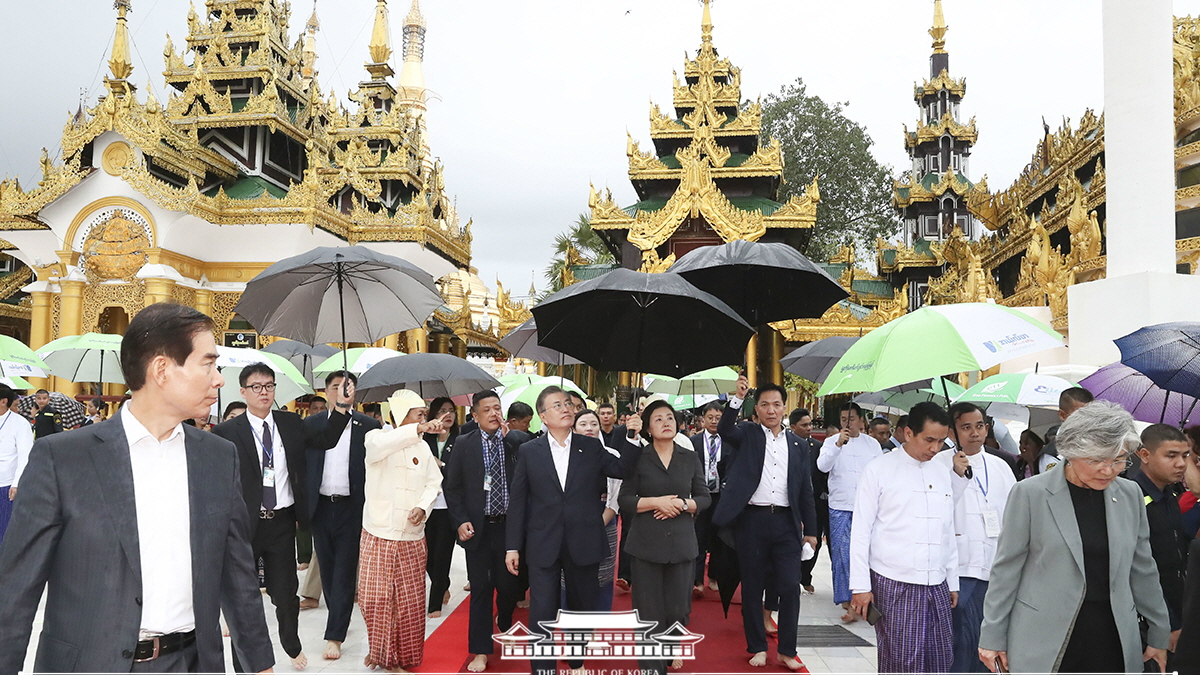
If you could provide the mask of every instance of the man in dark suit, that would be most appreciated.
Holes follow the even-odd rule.
[[[521,445],[515,466],[506,521],[507,567],[512,576],[518,574],[520,557],[526,557],[529,569],[530,603],[530,631],[546,633],[540,622],[554,620],[560,607],[560,578],[565,578],[567,609],[574,611],[592,611],[597,605],[599,563],[609,554],[601,497],[608,488],[604,477],[623,478],[626,467],[635,463],[641,447],[627,442],[620,459],[608,452],[599,440],[571,433],[576,412],[566,392],[552,385],[541,392],[535,404],[547,434]],[[552,661],[531,661],[532,675],[553,675],[557,665]],[[569,662],[572,668],[582,668],[582,659]]]
[[[717,430],[723,411],[722,405],[715,400],[702,407],[700,420],[703,430],[691,438],[693,448],[700,460],[711,499],[711,506],[697,513],[694,521],[699,552],[697,557],[693,592],[702,593],[704,585],[706,557],[715,548],[717,539],[715,530],[712,526],[712,517],[720,498],[720,488],[725,467],[721,450],[721,439]],[[715,587],[716,581],[709,581]]]
[[[738,381],[736,394],[731,396],[718,427],[726,455],[726,472],[722,500],[714,512],[713,525],[719,528],[733,527],[742,576],[742,616],[751,666],[765,666],[767,647],[762,604],[764,588],[769,574],[779,595],[779,662],[792,670],[799,670],[804,666],[796,657],[796,651],[802,546],[805,541],[815,548],[817,531],[811,475],[811,461],[805,445],[784,427],[786,393],[780,385],[768,384],[759,388],[754,409],[758,423],[736,422],[741,406],[750,388],[744,374]]]
[[[241,369],[239,376],[240,392],[247,405],[247,412],[212,428],[213,433],[234,443],[239,452],[243,497],[247,508],[254,559],[263,559],[266,589],[276,609],[280,643],[297,670],[305,669],[307,663],[298,634],[298,582],[295,563],[297,527],[307,529],[310,523],[304,484],[306,479],[305,457],[309,433],[298,414],[273,409],[275,401],[275,373],[267,364],[255,363]],[[235,652],[235,671],[244,672]]]
[[[7,605],[0,615],[0,673],[14,673],[23,668],[35,613],[47,585],[45,613],[33,670],[39,672],[224,672],[220,615],[223,611],[240,660],[250,672],[267,671],[275,664],[248,538],[247,512],[241,494],[237,450],[230,442],[181,423],[208,414],[224,381],[215,366],[217,355],[210,318],[188,307],[160,302],[133,317],[121,346],[121,368],[133,396],[113,419],[36,441],[22,478],[11,524],[0,550],[0,596]]]
[[[812,571],[815,566],[822,539],[829,532],[828,473],[820,471],[816,465],[822,444],[812,438],[813,420],[811,414],[806,408],[796,408],[789,416],[789,426],[793,434],[800,439],[802,448],[807,447],[811,461],[811,477],[813,488],[817,530],[808,533],[815,537],[816,541],[812,558],[802,562],[801,577],[801,585],[809,595],[815,592],[812,582]]]
[[[468,580],[471,586],[468,649],[475,657],[467,666],[470,672],[482,672],[486,667],[488,654],[494,653],[492,622],[494,602],[496,609],[496,625],[502,633],[511,627],[513,611],[521,598],[517,577],[508,574],[505,566],[506,544],[506,523],[509,501],[509,491],[520,445],[531,438],[528,434],[505,428],[500,397],[493,390],[476,393],[472,400],[472,411],[477,430],[457,438],[455,450],[449,457],[443,487],[451,522],[457,531],[457,540],[466,552]]]
[[[309,442],[306,455],[307,481],[306,492],[312,536],[328,612],[325,634],[327,644],[323,655],[325,659],[339,659],[354,606],[365,494],[366,460],[365,437],[368,431],[382,428],[380,422],[353,409],[357,377],[345,371],[337,371],[326,376],[326,397],[333,407],[327,411],[307,417],[304,421],[311,437],[325,442]]]

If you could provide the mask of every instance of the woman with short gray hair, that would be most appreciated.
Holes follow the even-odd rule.
[[[1056,445],[1065,462],[1020,483],[1010,492],[985,602],[979,652],[982,663],[995,672],[998,666],[1016,672],[1124,673],[1143,671],[1143,662],[1153,658],[1164,671],[1169,635],[1168,617],[1149,543],[1149,530],[1140,488],[1131,481],[1117,478],[1140,443],[1131,415],[1116,404],[1099,400],[1076,411],[1060,426]],[[1149,628],[1144,654],[1137,615],[1145,617]]]

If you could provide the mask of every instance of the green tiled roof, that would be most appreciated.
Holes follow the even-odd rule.
[[[922,178],[921,185],[927,190],[932,190],[932,188],[940,182],[943,174],[932,172],[927,174]],[[973,187],[974,183],[967,179],[962,173],[956,172],[957,179],[964,182],[969,186]]]
[[[616,263],[576,265],[571,267],[572,274],[580,281],[585,281],[599,277],[619,267]]]
[[[742,153],[732,153],[726,162],[724,167],[736,167],[740,166],[750,158],[750,155]],[[661,162],[671,169],[678,169],[682,166],[674,154],[658,157]]]
[[[280,199],[287,195],[287,191],[268,181],[256,176],[242,176],[230,184],[224,186],[225,193],[230,199],[243,200],[255,199],[261,196],[265,188],[273,198]],[[220,186],[207,190],[207,196],[213,197],[218,193]]]
[[[882,252],[882,257],[884,264],[889,266],[894,265],[897,254],[897,249],[884,249]]]
[[[735,208],[746,211],[758,210],[765,216],[769,216],[783,206],[781,203],[759,196],[745,196],[743,197],[728,197],[729,201]],[[629,216],[634,217],[640,211],[654,212],[662,209],[666,204],[668,199],[659,197],[653,197],[641,201],[623,209]]]
[[[817,262],[816,264],[823,269],[832,277],[836,279],[843,273],[846,267],[845,263],[837,263]]]
[[[879,297],[891,298],[894,294],[894,290],[889,282],[881,280],[855,280],[852,285],[854,291],[861,294],[872,295]]]

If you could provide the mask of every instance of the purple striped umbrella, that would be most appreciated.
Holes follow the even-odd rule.
[[[1154,384],[1146,375],[1121,363],[1114,363],[1097,371],[1092,375],[1080,381],[1080,385],[1090,391],[1096,398],[1113,402],[1122,406],[1137,420],[1149,423],[1162,423],[1179,426],[1186,422],[1196,409],[1197,399],[1189,396],[1165,390]]]

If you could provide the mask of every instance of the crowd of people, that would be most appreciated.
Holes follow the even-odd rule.
[[[121,365],[131,393],[106,421],[104,399],[91,400],[79,429],[66,429],[61,407],[46,390],[35,392],[24,416],[15,391],[0,386],[0,587],[0,674],[23,670],[36,610],[48,588],[34,671],[125,672],[223,672],[221,616],[229,629],[236,672],[265,672],[275,664],[259,588],[275,607],[279,644],[297,670],[309,666],[298,631],[299,612],[326,600],[323,659],[339,659],[356,604],[367,627],[366,667],[402,673],[423,662],[426,620],[440,616],[448,600],[454,546],[464,549],[469,587],[468,671],[485,671],[519,605],[528,605],[528,629],[545,634],[559,611],[610,612],[616,591],[626,592],[652,635],[689,622],[693,599],[730,581],[716,567],[735,565],[741,586],[741,618],[749,667],[767,666],[770,634],[777,636],[776,664],[804,672],[797,650],[801,596],[811,594],[819,550],[826,549],[843,622],[869,621],[877,632],[879,672],[1139,672],[1146,668],[1200,672],[1200,575],[1194,541],[1200,517],[1199,427],[1147,426],[1139,433],[1129,413],[1076,387],[1060,396],[1060,425],[1042,437],[1028,429],[1017,440],[973,403],[919,403],[893,423],[847,402],[828,426],[788,404],[786,390],[770,383],[751,390],[744,375],[730,394],[695,411],[678,411],[659,396],[641,396],[626,414],[609,402],[590,409],[579,394],[549,385],[534,403],[504,406],[495,390],[474,393],[463,425],[454,401],[397,390],[384,407],[356,403],[356,375],[334,371],[302,416],[276,406],[274,370],[261,363],[238,372],[241,395],[210,428],[207,417],[221,384],[209,317],[179,305],[157,303],[135,316],[121,347]],[[680,661],[644,660],[640,672],[660,674],[683,667]],[[529,663],[538,675],[557,672],[552,659]]]

